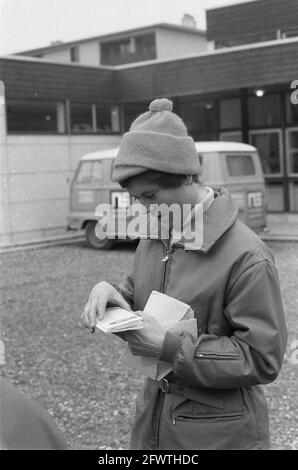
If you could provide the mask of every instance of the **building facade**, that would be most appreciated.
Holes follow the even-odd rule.
[[[0,147],[1,151],[2,198],[1,203],[3,221],[0,238],[2,245],[20,243],[61,233],[65,229],[68,206],[69,183],[80,155],[90,151],[117,146],[123,133],[138,114],[146,110],[151,99],[168,96],[174,103],[174,110],[184,119],[192,136],[197,140],[232,140],[247,142],[256,146],[260,153],[266,181],[268,211],[298,213],[298,99],[293,99],[298,82],[298,37],[294,26],[298,23],[298,4],[296,0],[259,0],[243,4],[207,11],[207,36],[209,47],[203,52],[195,51],[178,59],[170,57],[116,65],[90,66],[75,63],[69,64],[57,63],[30,57],[12,56],[0,59],[0,78],[3,84],[2,91]],[[235,25],[240,22],[242,26],[237,29]],[[246,32],[241,21],[247,24]]]
[[[19,55],[44,59],[62,63],[75,63],[84,65],[101,66],[114,66],[129,63],[142,62],[151,60],[183,57],[194,52],[199,53],[207,48],[206,32],[198,30],[196,27],[175,25],[164,23],[160,23],[155,25],[107,35],[88,38],[76,41],[64,43],[59,41],[49,46],[19,53]]]

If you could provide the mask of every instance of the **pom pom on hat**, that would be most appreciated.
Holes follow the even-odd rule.
[[[173,109],[173,102],[165,98],[162,99],[156,99],[151,102],[149,106],[149,110],[152,112],[172,111]]]

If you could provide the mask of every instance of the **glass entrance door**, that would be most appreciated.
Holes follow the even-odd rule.
[[[266,182],[266,196],[267,207],[269,212],[282,212],[285,210],[284,179],[283,154],[282,137],[282,131],[279,129],[267,129],[263,130],[251,130],[249,133],[249,137],[250,143],[258,149],[260,156]]]

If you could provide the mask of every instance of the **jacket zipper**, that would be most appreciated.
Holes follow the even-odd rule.
[[[176,421],[185,421],[192,420],[211,419],[224,419],[239,418],[243,415],[240,413],[232,413],[228,415],[221,415],[223,416],[217,415],[210,415],[193,417],[189,416],[177,415],[173,415],[172,417],[172,421],[173,425],[176,425]]]
[[[168,264],[167,262],[170,258],[172,250],[173,247],[171,247],[169,246],[164,254],[162,261],[164,263],[162,277],[161,292],[164,293],[165,287],[165,282],[167,270]]]
[[[167,262],[170,258],[172,247],[170,246],[169,245],[164,254],[162,261],[164,263],[162,275],[161,292],[164,293],[166,276],[167,270],[167,266],[168,266]],[[158,422],[157,429],[156,444],[156,448],[159,449],[159,433],[161,418],[164,400],[164,393],[162,393],[162,399],[160,409]]]
[[[239,359],[239,355],[236,353],[228,353],[220,354],[218,353],[204,352],[199,351],[195,353],[196,358],[207,359],[212,358],[220,360],[222,359],[222,360],[226,359],[235,360]]]

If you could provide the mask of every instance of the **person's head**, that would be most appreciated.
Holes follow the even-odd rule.
[[[200,164],[194,141],[188,134],[185,124],[179,116],[172,112],[172,102],[167,99],[159,99],[152,102],[149,107],[149,111],[142,114],[133,122],[129,130],[122,138],[118,154],[113,165],[112,179],[127,189],[132,196],[139,198],[143,205],[167,203],[178,203],[182,204],[192,202],[196,184],[196,177],[200,172]]]
[[[148,211],[150,204],[166,204],[169,206],[174,203],[180,205],[190,203],[188,204],[193,204],[197,192],[195,187],[198,182],[198,175],[188,175],[176,174],[152,170],[148,170],[138,175],[132,176],[120,182],[121,187],[127,189],[132,197],[139,200],[146,208]]]

